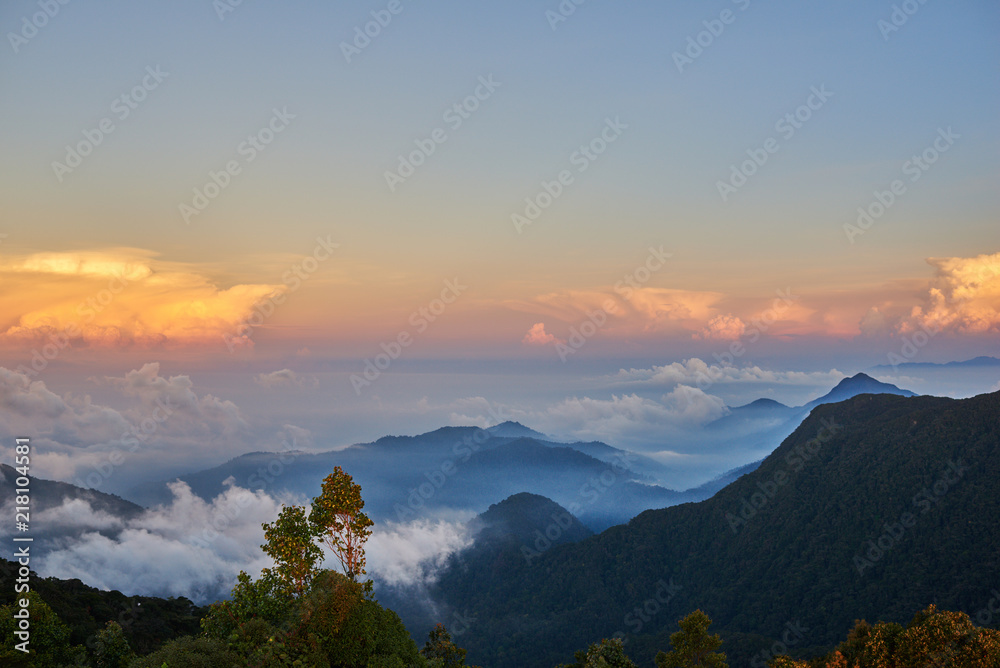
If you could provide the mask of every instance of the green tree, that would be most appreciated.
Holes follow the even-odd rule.
[[[264,552],[274,559],[276,564],[275,573],[293,595],[302,596],[308,589],[317,572],[317,564],[321,563],[323,556],[322,550],[316,543],[316,530],[306,517],[305,507],[299,506],[284,506],[275,523],[263,523],[266,543],[261,546]]]
[[[600,643],[594,643],[586,650],[578,651],[574,653],[575,663],[562,665],[557,668],[639,668],[625,653],[624,644],[621,639],[614,639],[602,639]]]
[[[718,635],[708,635],[708,629],[712,620],[699,608],[678,622],[681,630],[672,634],[670,640],[673,650],[668,653],[660,651],[655,658],[657,668],[729,668],[724,654],[714,652],[723,643]]]
[[[99,668],[127,668],[136,657],[127,640],[123,628],[115,621],[109,621],[104,628],[97,633],[94,651],[94,663]]]
[[[352,580],[356,581],[360,575],[366,574],[365,565],[364,544],[371,533],[372,522],[363,511],[364,506],[360,485],[353,483],[353,478],[338,466],[323,481],[320,495],[313,499],[309,521],[321,542],[329,548],[340,562],[345,574]]]
[[[443,624],[438,623],[429,633],[428,638],[423,649],[419,653],[428,660],[428,666],[435,668],[462,668],[466,666],[465,659],[468,650],[460,648],[453,642],[449,633]]]
[[[13,668],[20,666],[59,666],[73,663],[83,658],[85,651],[81,645],[71,646],[70,641],[71,630],[34,590],[18,595],[12,604],[0,607],[0,665]],[[30,640],[28,645],[29,653],[24,653],[15,647],[21,640],[14,634],[19,628],[19,620],[13,616],[22,609],[29,610],[29,625]],[[28,601],[27,608],[22,608],[19,603],[22,598]]]

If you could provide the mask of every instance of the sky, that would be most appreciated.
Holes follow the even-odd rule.
[[[162,475],[214,464],[247,450],[274,449],[290,434],[317,450],[450,424],[488,424],[509,416],[551,434],[670,454],[672,429],[692,429],[762,395],[800,406],[858,370],[896,362],[944,362],[1000,353],[1000,187],[1000,7],[990,2],[767,2],[745,0],[686,3],[381,1],[344,3],[211,0],[133,3],[10,0],[0,7],[0,190],[0,429],[33,429],[49,449],[40,454],[41,471],[59,479],[78,480],[168,395],[185,407],[151,433],[131,475]],[[997,379],[979,374],[964,380],[903,376],[910,389],[964,396],[993,389]]]

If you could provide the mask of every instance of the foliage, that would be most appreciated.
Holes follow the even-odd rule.
[[[792,650],[800,657],[830,652],[858,617],[904,623],[931,602],[945,609],[971,612],[982,608],[1000,575],[997,553],[1000,528],[1000,392],[964,399],[862,395],[841,403],[818,406],[760,466],[705,501],[643,512],[628,523],[570,545],[553,545],[528,564],[519,544],[485,553],[477,547],[455,558],[429,591],[435,600],[478,620],[474,633],[462,637],[470,656],[492,666],[551,667],[594,640],[618,631],[629,631],[628,654],[641,666],[651,665],[655,653],[668,647],[667,620],[697,608],[711,611],[713,628],[725,641],[719,649],[733,666],[748,666],[754,654],[779,642],[788,622],[810,629]],[[896,525],[904,513],[912,513],[916,522],[861,575],[852,560],[878,541],[886,523]],[[656,595],[658,581],[673,578],[681,588],[648,622],[633,612]],[[733,528],[726,516],[745,512],[749,519]],[[949,460],[967,466],[963,474],[947,473]],[[745,633],[735,654],[733,637]],[[935,501],[917,498],[926,489]]]
[[[371,533],[372,522],[363,511],[364,506],[360,485],[353,483],[353,478],[338,466],[323,481],[320,495],[313,499],[309,521],[321,542],[329,548],[340,562],[345,574],[353,581],[366,573],[365,567],[364,544]]]
[[[461,668],[466,666],[465,659],[468,650],[460,648],[453,642],[449,633],[443,624],[438,623],[430,632],[424,647],[419,653],[428,660],[428,665],[434,668]]]
[[[231,599],[212,604],[207,615],[201,620],[201,627],[206,636],[222,641],[235,642],[242,628],[254,619],[278,628],[285,623],[293,607],[294,602],[289,592],[274,572],[267,569],[256,582],[247,573],[240,571],[237,582],[232,591]]]
[[[245,668],[246,664],[237,654],[229,650],[223,642],[212,638],[185,636],[169,642],[155,652],[132,663],[129,668]]]
[[[1000,631],[975,627],[967,615],[959,612],[940,611],[932,605],[915,615],[906,628],[894,623],[880,622],[873,627],[862,621],[858,621],[846,640],[826,657],[810,661],[796,661],[786,656],[777,657],[768,664],[772,668],[908,668],[912,666],[924,666],[928,668],[1000,668]]]
[[[672,634],[670,640],[673,650],[669,652],[661,652],[655,657],[657,668],[728,668],[725,655],[714,651],[722,644],[720,636],[707,634],[712,620],[700,608],[679,621],[681,630]]]
[[[148,596],[127,596],[119,591],[105,591],[88,586],[77,579],[41,578],[32,572],[29,577],[29,585],[70,629],[69,645],[86,645],[92,661],[98,634],[110,620],[119,624],[130,647],[139,654],[147,654],[159,647],[166,641],[187,634],[196,633],[199,629],[199,621],[208,609],[194,605],[188,598],[160,598]],[[0,605],[15,603],[20,594],[16,594],[14,581],[18,571],[18,563],[0,559]]]
[[[27,609],[30,615],[30,640],[27,654],[14,647],[20,640],[14,635],[19,626],[14,616],[16,612],[23,608],[16,602],[0,607],[0,665],[13,668],[20,666],[59,666],[76,662],[84,656],[84,647],[70,644],[70,629],[45,602],[37,592],[31,591],[18,595],[18,599],[24,599],[28,601]]]
[[[121,625],[114,621],[109,621],[104,629],[98,632],[94,650],[94,665],[98,668],[127,668],[132,661],[137,657],[129,645]]]
[[[600,643],[591,644],[588,649],[575,652],[574,657],[576,661],[572,664],[562,664],[556,668],[638,668],[634,662],[625,654],[623,640],[617,639],[602,639]]]
[[[286,588],[296,596],[304,595],[317,571],[317,564],[322,562],[323,555],[322,550],[314,541],[316,533],[306,516],[305,508],[301,506],[287,506],[282,508],[278,518],[274,523],[261,525],[265,532],[266,543],[261,546],[264,552],[276,562],[275,572]]]

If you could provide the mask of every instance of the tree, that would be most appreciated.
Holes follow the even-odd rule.
[[[115,621],[110,621],[97,634],[94,654],[95,658],[95,665],[100,668],[127,668],[136,657],[128,643],[122,627]]]
[[[321,562],[323,555],[321,548],[316,543],[316,530],[306,517],[305,507],[300,506],[284,506],[275,523],[263,523],[266,543],[261,546],[264,552],[273,558],[276,564],[275,573],[294,596],[300,597],[307,591],[312,580],[317,572],[317,564]]]
[[[673,649],[670,653],[659,652],[655,658],[657,668],[729,668],[724,654],[714,652],[722,643],[720,635],[708,635],[708,628],[712,621],[700,608],[678,622],[681,630],[672,634],[670,640]]]
[[[0,607],[0,665],[5,667],[30,666],[59,666],[73,663],[78,659],[82,659],[85,651],[82,646],[70,644],[71,630],[34,590],[18,595],[11,604]],[[23,641],[16,636],[14,632],[20,628],[18,620],[14,615],[26,608],[30,613],[30,640],[27,654],[17,649],[16,645]],[[25,608],[19,605],[22,599],[27,600],[28,604]]]
[[[1000,631],[975,627],[966,613],[939,611],[932,605],[916,615],[906,628],[894,623],[879,622],[873,627],[862,621],[857,622],[847,639],[825,658],[809,662],[793,660],[786,656],[775,657],[769,665],[773,668],[844,668],[860,666],[884,666],[888,668],[919,666],[926,668],[962,668],[973,666],[980,668],[1000,668]]]
[[[309,520],[321,542],[330,549],[340,562],[345,574],[353,581],[366,573],[365,566],[364,544],[371,533],[372,522],[362,510],[364,506],[360,485],[353,483],[353,478],[338,466],[323,481],[320,495],[312,500],[312,507]]]
[[[467,650],[457,647],[443,624],[438,623],[429,633],[428,638],[423,649],[419,653],[429,661],[429,665],[438,668],[461,668],[466,666],[465,661]]]

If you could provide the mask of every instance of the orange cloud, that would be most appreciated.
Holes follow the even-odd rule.
[[[236,285],[223,290],[192,267],[158,262],[150,252],[134,249],[113,249],[99,252],[44,253],[0,261],[0,280],[8,289],[0,300],[0,311],[8,317],[7,322],[0,322],[0,343],[16,346],[29,346],[56,340],[66,345],[102,347],[181,345],[196,343],[222,343],[224,335],[234,336],[238,327],[252,315],[254,306],[269,296],[284,292],[284,285]]]
[[[746,330],[746,324],[738,317],[730,314],[728,315],[720,315],[711,319],[706,327],[699,333],[694,336],[697,338],[712,340],[737,340],[741,338]]]
[[[930,283],[923,305],[913,307],[909,315],[898,324],[897,328],[900,333],[906,333],[921,329],[932,331],[944,330],[962,334],[981,334],[1000,331],[1000,253],[969,258],[931,258],[926,261],[936,269],[936,275]]]
[[[557,342],[558,338],[546,332],[544,323],[535,323],[529,330],[522,340],[522,344],[529,345],[545,345]]]

